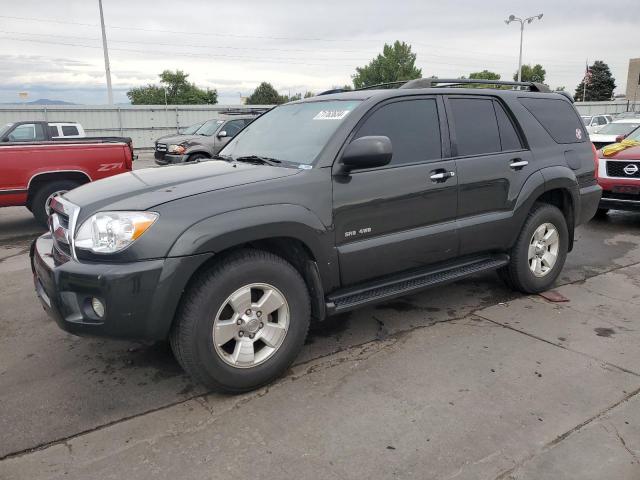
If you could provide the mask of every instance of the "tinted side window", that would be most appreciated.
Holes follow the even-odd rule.
[[[583,126],[579,120],[572,105],[567,101],[560,99],[528,98],[520,98],[520,101],[544,128],[556,142],[561,144],[582,142],[587,140],[588,136],[584,133]]]
[[[8,136],[10,141],[41,141],[45,140],[45,136],[43,128],[41,124],[23,124],[16,127]]]
[[[58,130],[57,126],[53,125],[49,125],[48,127],[49,131],[49,135],[52,137],[57,137],[58,135]]]
[[[492,153],[501,151],[500,139],[496,115],[492,99],[462,98],[451,98],[450,102],[454,123],[458,156],[465,156]]]
[[[504,151],[509,150],[518,150],[522,148],[522,145],[520,139],[512,122],[503,107],[499,102],[495,101],[494,102],[495,111],[497,116],[502,150]]]
[[[62,131],[64,136],[74,136],[79,134],[78,130],[76,126],[62,126]]]
[[[392,144],[393,154],[391,164],[404,164],[442,158],[440,131],[436,101],[432,99],[416,99],[418,100],[399,101],[385,105],[374,111],[365,121],[359,129],[355,137],[382,135],[390,138]]]
[[[221,129],[226,131],[228,137],[232,137],[236,135],[243,127],[244,129],[244,121],[242,120],[237,120],[233,121],[230,121],[225,124]]]

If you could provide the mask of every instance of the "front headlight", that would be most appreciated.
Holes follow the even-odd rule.
[[[168,146],[168,152],[171,153],[183,154],[186,150],[186,148],[182,145],[172,144]]]
[[[114,211],[110,212],[100,212],[85,220],[78,230],[74,240],[77,248],[89,250],[96,253],[114,253],[124,249],[130,245],[146,231],[157,219],[159,215],[153,212],[137,211]]]

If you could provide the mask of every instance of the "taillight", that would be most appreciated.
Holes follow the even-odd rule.
[[[128,159],[126,161],[126,166],[128,170],[132,170],[132,163],[134,158],[135,158],[131,139],[128,143],[127,141],[127,147],[128,145],[130,151],[130,155]]]

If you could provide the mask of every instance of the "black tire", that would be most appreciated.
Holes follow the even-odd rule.
[[[211,268],[201,273],[193,280],[190,288],[185,292],[170,335],[170,342],[176,358],[186,372],[200,383],[213,390],[238,393],[254,389],[270,382],[284,373],[294,360],[304,344],[310,323],[310,302],[309,293],[303,278],[293,266],[280,257],[265,251],[245,249],[232,254]],[[215,350],[212,337],[215,316],[230,295],[240,288],[253,283],[264,283],[274,286],[283,294],[289,307],[290,317],[288,330],[279,348],[265,362],[246,368],[238,368],[226,363]]]
[[[508,265],[499,270],[500,276],[510,288],[526,293],[539,293],[549,289],[554,283],[561,271],[565,262],[568,249],[569,236],[565,217],[557,207],[547,204],[536,204],[528,215],[520,234],[511,252],[511,259]],[[555,226],[558,233],[559,243],[557,258],[551,270],[542,277],[536,277],[529,266],[528,251],[530,242],[536,229],[545,223],[549,223]]]
[[[60,181],[56,181],[40,186],[34,195],[31,204],[31,210],[34,216],[39,223],[44,226],[47,226],[48,215],[46,209],[46,203],[48,198],[56,192],[69,191],[79,186],[79,183],[69,180],[62,180]]]
[[[196,162],[204,160],[211,158],[205,154],[199,153],[195,153],[197,154],[193,154],[188,157],[187,162]]]

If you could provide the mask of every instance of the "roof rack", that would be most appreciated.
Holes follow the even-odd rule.
[[[408,81],[398,88],[406,89],[417,88],[433,88],[439,84],[448,84],[442,87],[449,87],[462,86],[470,84],[491,85],[527,87],[530,91],[547,93],[552,91],[545,85],[537,82],[523,82],[480,79],[449,79],[427,78],[422,78]]]
[[[219,114],[230,115],[260,115],[271,109],[271,107],[260,107],[254,108],[248,107],[250,108],[229,108],[222,110],[220,110]]]
[[[427,78],[423,78],[406,81],[397,81],[378,84],[356,89],[353,91],[387,88],[412,89],[423,88],[433,88],[456,87],[472,84],[483,85],[508,86],[525,87],[530,91],[547,93],[551,92],[548,86],[537,82],[524,82],[495,80],[477,79],[449,79]],[[339,88],[328,90],[317,95],[319,96],[352,91]]]

